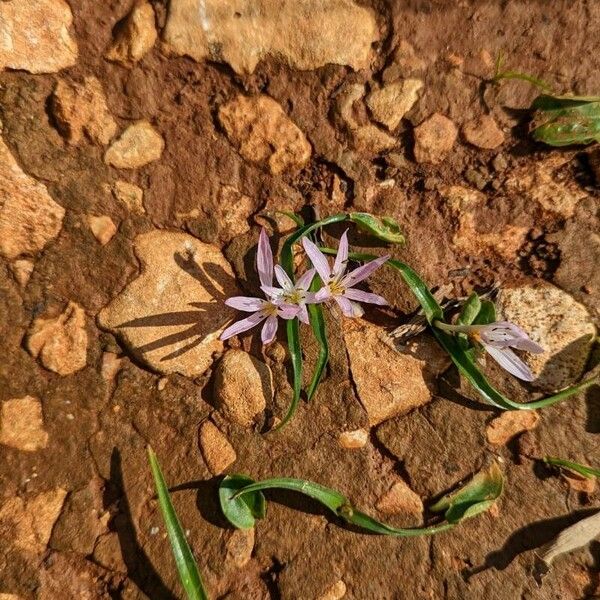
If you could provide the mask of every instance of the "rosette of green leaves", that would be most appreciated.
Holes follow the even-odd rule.
[[[288,490],[305,495],[325,507],[334,515],[350,525],[371,533],[401,537],[410,537],[435,534],[452,528],[465,519],[472,517],[489,509],[501,494],[503,489],[503,476],[497,464],[493,463],[489,468],[478,473],[468,482],[457,490],[443,497],[430,508],[434,512],[444,513],[444,521],[431,526],[415,528],[397,528],[381,522],[354,507],[348,498],[338,491],[311,481],[289,478],[276,478],[255,482],[245,475],[232,475],[224,477],[219,488],[219,498],[222,511],[226,519],[236,528],[247,529],[254,527],[256,520],[264,518],[266,514],[266,502],[263,492],[267,490]]]

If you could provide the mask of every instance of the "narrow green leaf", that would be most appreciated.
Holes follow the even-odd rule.
[[[462,306],[461,311],[457,319],[457,325],[472,325],[481,310],[482,304],[477,292],[472,292]]]
[[[430,508],[434,512],[444,512],[446,520],[451,523],[457,523],[464,519],[469,518],[489,509],[491,505],[501,494],[503,490],[503,476],[498,464],[494,462],[488,469],[480,471],[466,484],[457,490],[444,496]]]
[[[303,218],[299,215],[290,211],[285,211],[279,210],[274,212],[277,214],[281,214],[288,217],[289,218],[299,227],[304,227],[305,223]]]
[[[311,400],[315,393],[320,382],[329,357],[329,351],[327,339],[323,308],[321,304],[308,304],[309,318],[313,333],[319,345],[319,352],[316,365],[307,392],[307,400]],[[321,285],[318,275],[313,280],[310,290],[312,292],[317,292]]]
[[[187,595],[190,600],[209,600],[206,592],[196,563],[170,498],[166,483],[156,456],[152,448],[148,446],[148,457],[154,480],[159,504],[166,527],[176,565],[178,570],[182,585]]]
[[[300,340],[299,321],[297,317],[286,321],[286,327],[288,347],[292,365],[293,379],[292,400],[289,406],[286,414],[280,423],[270,431],[271,433],[279,430],[285,426],[294,415],[297,410],[299,404],[302,387],[302,354]]]
[[[596,469],[582,464],[562,459],[554,457],[544,457],[544,462],[551,465],[561,467],[567,469],[587,478],[600,478],[600,469]]]
[[[388,242],[402,244],[405,242],[405,237],[401,232],[399,224],[393,219],[389,217],[378,218],[368,213],[354,212],[348,215],[350,220],[356,224],[361,229],[381,240]]]
[[[238,491],[254,483],[252,479],[244,475],[234,474],[224,477],[219,486],[219,498],[222,511],[227,520],[238,529],[249,529],[255,526],[255,520],[264,518],[266,511],[266,504],[264,496],[261,492],[249,493],[242,496],[235,496]]]

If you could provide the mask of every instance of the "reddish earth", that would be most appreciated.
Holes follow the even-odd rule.
[[[541,333],[549,350],[535,370],[539,381],[526,388],[486,365],[495,382],[518,401],[560,382],[563,386],[594,366],[593,325],[600,322],[600,174],[597,148],[553,149],[531,143],[527,136],[527,109],[537,90],[524,82],[490,83],[495,58],[502,51],[507,68],[540,75],[559,92],[596,95],[600,90],[600,4],[592,1],[222,1],[227,27],[219,22],[216,2],[200,3],[208,13],[204,47],[198,38],[172,37],[165,44],[168,0],[154,0],[122,23],[134,6],[132,0],[0,2],[0,29],[29,27],[42,40],[42,53],[30,49],[31,37],[0,50],[0,118],[6,152],[0,152],[0,598],[183,598],[154,494],[144,447],[150,442],[156,451],[173,492],[173,499],[213,599],[584,599],[600,596],[600,543],[559,558],[539,587],[532,575],[535,551],[565,527],[600,506],[600,495],[571,489],[567,480],[538,462],[547,454],[600,466],[598,388],[541,411],[539,421],[511,425],[517,437],[505,436],[496,412],[472,396],[427,333],[402,352],[385,343],[388,333],[417,308],[415,299],[395,273],[381,269],[369,282],[373,291],[385,295],[391,308],[367,310],[366,323],[350,325],[328,316],[331,362],[316,397],[280,433],[264,434],[273,417],[281,418],[291,398],[284,333],[263,351],[256,336],[246,335],[222,345],[213,334],[233,316],[221,300],[238,288],[255,295],[259,287],[252,267],[260,225],[265,225],[275,244],[294,225],[276,210],[299,210],[307,217],[323,217],[345,209],[392,216],[400,223],[408,243],[389,251],[414,267],[432,287],[451,284],[449,297],[500,284],[501,290],[534,289],[545,281],[559,288],[514,318],[548,307]],[[271,493],[267,518],[251,534],[229,528],[218,508],[216,491],[221,471],[246,473],[257,479],[276,476],[305,477],[341,491],[366,512],[399,526],[422,522],[417,495],[425,505],[494,458],[501,462],[507,487],[495,510],[434,538],[399,539],[365,535],[342,527],[316,506],[291,494]],[[390,489],[408,491],[413,509],[390,514]],[[260,35],[247,28],[248,6],[257,8],[263,34],[258,59],[251,52]],[[255,357],[221,366],[221,354],[236,347]],[[301,330],[309,374],[317,351],[309,331]],[[373,244],[365,235],[351,232],[351,244],[360,249]],[[338,240],[342,228],[331,228],[329,242]],[[175,38],[188,44],[177,56]]]

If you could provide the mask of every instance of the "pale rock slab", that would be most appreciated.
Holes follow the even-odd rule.
[[[384,70],[382,78],[385,83],[395,81],[403,77],[410,77],[422,73],[427,66],[427,62],[418,56],[413,46],[406,40],[401,40],[394,52],[390,65]]]
[[[118,139],[113,142],[106,152],[104,158],[106,164],[123,169],[130,169],[139,168],[160,159],[165,146],[163,138],[148,121],[142,120],[129,126]]]
[[[421,499],[404,481],[399,479],[379,498],[376,504],[376,508],[381,512],[387,514],[408,514],[422,518],[424,507]]]
[[[25,174],[17,163],[4,142],[0,138],[0,254],[11,260],[23,255],[32,255],[40,251],[60,233],[65,210],[52,199],[47,190],[46,186]]]
[[[13,0],[0,2],[0,70],[8,69],[23,70],[33,73],[53,73],[74,65],[78,54],[77,45],[69,32],[72,22],[72,14],[69,6],[65,0]]]
[[[450,119],[440,113],[435,113],[414,129],[415,140],[414,151],[415,158],[418,163],[425,163],[438,164],[443,161],[454,145],[458,134],[458,131],[455,125]]]
[[[51,535],[52,529],[61,511],[67,493],[64,489],[56,488],[56,489],[41,493],[26,500],[19,496],[9,498],[0,508],[0,532],[10,532],[10,538],[1,542],[18,550],[30,555],[36,556],[45,551]]]
[[[114,182],[113,191],[115,198],[124,204],[130,212],[137,214],[145,214],[145,208],[143,204],[143,190],[138,186],[122,180]]]
[[[248,232],[250,228],[248,220],[258,208],[259,204],[256,200],[242,193],[233,186],[223,186],[219,189],[216,201],[215,213],[218,229],[219,239],[226,243],[230,241],[234,238]]]
[[[291,2],[284,0],[170,0],[168,18],[163,34],[164,39],[173,52],[179,55],[187,55],[197,60],[209,59],[228,63],[237,73],[252,73],[260,60],[270,56],[301,70],[312,70],[330,63],[350,66],[357,70],[368,66],[372,43],[378,39],[378,28],[373,12],[349,0],[298,0]]]
[[[552,215],[567,219],[572,217],[578,204],[583,200],[588,197],[588,193],[575,181],[571,178],[563,178],[559,176],[560,170],[569,162],[570,158],[564,155],[553,155],[548,158],[523,166],[518,167],[508,173],[504,185],[507,194],[519,195],[529,202],[538,204],[543,211]]]
[[[340,446],[346,449],[358,449],[363,447],[367,444],[369,436],[368,432],[364,429],[357,429],[359,430],[346,431],[339,434],[338,441]]]
[[[343,580],[339,580],[331,586],[322,594],[316,600],[340,600],[346,596],[347,587]]]
[[[49,370],[64,376],[74,373],[86,366],[88,338],[85,326],[85,312],[80,306],[73,302],[69,302],[62,314],[49,318],[39,317],[34,320],[27,334],[26,343],[26,348],[33,357],[38,358],[44,367]]]
[[[229,441],[221,431],[210,421],[206,420],[200,425],[199,432],[199,445],[204,460],[211,473],[216,476],[222,474],[228,467],[234,463],[237,457],[235,450]]]
[[[236,529],[230,534],[226,542],[226,558],[225,560],[227,564],[239,569],[247,565],[251,558],[254,547],[255,539],[255,531],[252,527],[251,529]]]
[[[233,349],[226,352],[216,368],[214,386],[216,399],[220,410],[225,417],[235,423],[247,427],[251,426],[257,416],[265,410],[267,402],[271,402],[273,395],[273,380],[271,371],[266,364],[242,350]]]
[[[108,144],[117,131],[117,125],[108,108],[102,85],[96,77],[84,77],[83,84],[72,81],[60,80],[55,87],[51,100],[51,108],[58,130],[71,144],[76,145],[80,142],[84,134],[92,141],[104,145]]]
[[[278,103],[267,95],[251,97],[240,95],[219,108],[219,120],[226,132],[229,139],[245,159],[255,162],[268,164],[271,173],[275,175],[287,170],[296,170],[304,166],[311,156],[312,148],[305,135],[289,118]]]
[[[520,411],[507,411],[492,420],[488,425],[486,429],[486,435],[489,443],[495,445],[504,445],[519,434],[537,427],[540,420],[539,414],[534,411]]]
[[[497,303],[498,312],[501,318],[515,323],[527,332],[531,338],[545,349],[545,353],[539,354],[522,353],[523,360],[530,367],[535,378],[533,385],[538,388],[549,392],[571,385],[582,375],[588,359],[596,332],[592,318],[584,306],[562,290],[550,284],[531,285],[502,289],[498,296]]]
[[[132,10],[122,22],[117,25],[113,42],[106,54],[107,59],[127,67],[132,67],[144,57],[153,47],[158,36],[155,23],[155,13],[150,3],[142,1],[134,5]]]
[[[26,259],[16,259],[10,266],[13,277],[21,289],[25,288],[31,276],[35,265],[33,261]]]
[[[45,448],[48,442],[48,434],[45,430],[41,403],[38,399],[30,396],[5,400],[0,406],[0,443],[26,452],[33,452]]]
[[[376,425],[388,419],[429,403],[432,397],[426,382],[427,363],[409,354],[400,353],[381,341],[381,335],[386,333],[381,329],[364,321],[348,319],[344,321],[343,332],[349,358],[352,375],[360,400],[368,415],[370,426]]]
[[[110,217],[106,215],[96,216],[98,215],[89,215],[87,219],[90,229],[97,240],[100,244],[102,246],[106,245],[113,237],[117,231],[117,227]]]
[[[494,119],[491,115],[483,115],[475,119],[469,121],[463,125],[462,133],[466,141],[476,147],[483,149],[495,149],[504,143],[505,137],[503,132],[499,127]]]
[[[190,377],[200,376],[212,365],[213,354],[223,352],[223,343],[217,338],[236,312],[224,305],[226,297],[239,295],[231,268],[218,247],[203,243],[188,234],[156,230],[139,236],[134,240],[134,250],[141,264],[141,274],[124,289],[98,316],[99,325],[117,335],[133,356],[154,370],[164,374],[177,372]]]
[[[106,351],[103,353],[100,371],[102,377],[105,381],[110,382],[114,381],[115,378],[121,368],[124,359],[119,357],[116,353]]]
[[[374,119],[387,127],[390,131],[396,129],[407,112],[411,109],[418,99],[418,93],[423,86],[423,82],[418,79],[407,79],[386,84],[381,88],[370,93],[367,98],[367,104]]]

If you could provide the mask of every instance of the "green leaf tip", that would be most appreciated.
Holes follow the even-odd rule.
[[[171,546],[173,555],[182,585],[189,600],[209,600],[206,592],[195,560],[172,503],[168,489],[157,458],[152,448],[148,445],[147,450],[150,466],[153,476],[159,504]]]
[[[545,457],[543,460],[546,464],[562,468],[576,473],[586,478],[600,478],[600,469],[593,468],[579,463],[555,457]]]
[[[463,520],[477,515],[489,509],[500,496],[503,490],[504,482],[502,472],[497,463],[493,462],[489,468],[480,471],[468,482],[457,490],[447,494],[429,508],[434,512],[443,512],[447,522],[456,524]]]
[[[236,495],[240,490],[254,484],[254,480],[245,475],[237,474],[233,474],[224,477],[219,486],[219,499],[222,512],[226,519],[235,527],[239,529],[250,529],[254,527],[256,519],[263,519],[266,513],[266,504],[264,496],[261,491],[240,495]]]
[[[358,212],[353,212],[348,215],[351,222],[355,223],[358,228],[366,232],[383,241],[391,243],[402,244],[405,242],[405,238],[401,231],[398,223],[390,217],[382,217],[380,218],[368,213]]]

